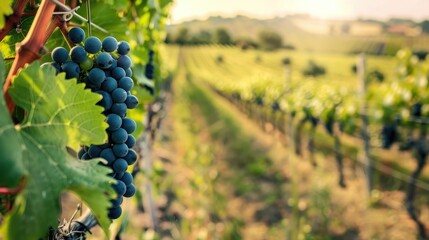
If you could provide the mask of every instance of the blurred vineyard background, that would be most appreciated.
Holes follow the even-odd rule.
[[[152,113],[152,170],[136,180],[141,182],[141,198],[129,203],[122,235],[124,239],[382,239],[390,240],[428,239],[429,207],[429,169],[425,167],[429,146],[427,135],[429,123],[429,60],[426,56],[429,50],[429,20],[416,21],[406,18],[341,20],[322,20],[302,13],[267,19],[258,19],[242,15],[233,17],[213,16],[203,20],[192,20],[168,25],[164,44],[161,48],[163,82],[159,86],[159,94],[149,109]],[[148,185],[152,187],[151,199],[147,198]]]

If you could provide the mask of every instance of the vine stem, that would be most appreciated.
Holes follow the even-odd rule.
[[[415,170],[412,174],[406,194],[405,203],[408,214],[415,223],[416,223],[420,237],[425,240],[429,239],[428,238],[425,225],[419,218],[419,215],[416,208],[414,204],[416,193],[416,183],[424,168],[426,164],[427,158],[429,151],[426,140],[426,130],[423,126],[420,133],[420,139],[416,142],[415,146],[416,154],[417,166]]]
[[[16,56],[5,82],[3,86],[3,92],[5,92],[5,97],[9,112],[12,114],[15,106],[8,92],[8,90],[12,83],[12,79],[24,65],[32,62],[40,58],[40,53],[44,46],[47,40],[55,29],[60,23],[59,18],[52,18],[56,5],[49,0],[42,0],[41,4],[37,12],[34,20],[27,35],[22,42],[16,45]],[[65,2],[65,0],[60,0],[61,2]]]
[[[150,178],[152,171],[152,149],[151,145],[152,141],[152,123],[156,112],[153,111],[153,104],[149,104],[147,114],[143,120],[143,124],[145,129],[139,146],[141,152],[141,156],[143,156],[144,162],[143,169],[147,177],[147,181],[145,181],[145,187],[149,212],[150,218],[154,229],[157,229],[158,225],[158,219],[156,215],[156,210],[151,183]]]

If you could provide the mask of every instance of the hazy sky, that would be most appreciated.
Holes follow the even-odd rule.
[[[209,15],[221,15],[232,16],[237,14],[241,14],[264,18],[276,16],[281,16],[292,13],[306,13],[323,18],[344,18],[367,17],[381,18],[398,17],[406,17],[421,20],[424,18],[429,18],[429,0],[175,0],[174,6],[171,12],[171,20],[174,23],[193,18],[203,18]]]

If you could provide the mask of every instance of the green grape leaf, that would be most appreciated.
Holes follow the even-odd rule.
[[[107,216],[107,209],[110,205],[109,199],[113,196],[114,191],[110,185],[114,180],[106,175],[111,171],[98,163],[102,160],[80,161],[68,154],[65,146],[73,146],[79,142],[85,145],[103,143],[106,139],[105,129],[107,125],[102,114],[102,107],[95,105],[102,97],[85,88],[83,84],[77,84],[75,79],[65,81],[65,74],[61,73],[55,77],[55,70],[49,67],[40,69],[40,63],[36,61],[19,72],[9,92],[16,105],[22,107],[27,113],[22,123],[15,130],[22,140],[21,145],[25,147],[23,154],[23,164],[28,173],[26,180],[26,186],[18,196],[13,210],[5,217],[1,231],[5,239],[39,239],[47,234],[49,227],[56,227],[61,208],[60,203],[60,193],[66,190],[71,190],[78,194],[94,213],[104,231],[108,234],[109,220]]]
[[[118,39],[118,41],[125,39],[126,33],[128,30],[128,25],[125,19],[120,18],[118,14],[118,8],[113,5],[105,4],[101,2],[91,2],[91,20],[93,23],[109,32],[107,33],[102,31],[93,26],[92,29],[92,34],[97,37],[99,37],[102,41],[104,37],[108,36],[112,36]],[[80,9],[76,12],[79,14],[86,17],[86,4],[82,4]]]
[[[14,125],[8,111],[4,97],[3,92],[4,91],[0,91],[0,153],[2,153],[0,157],[0,186],[12,187],[16,187],[23,176],[25,172],[24,167],[22,163],[22,156],[23,148],[20,137],[15,130]],[[5,67],[3,58],[0,53],[0,86],[3,86],[5,78]]]
[[[12,6],[13,0],[5,0],[1,2],[3,3],[1,4],[0,5],[0,29],[2,29],[4,27],[5,23],[5,17],[12,14],[13,12]]]
[[[28,33],[29,30],[34,19],[34,16],[25,16],[21,18],[20,27],[20,31],[17,30],[19,29],[12,29],[5,38],[1,41],[0,42],[0,50],[5,58],[11,58],[15,57],[15,48],[17,43],[21,42]]]

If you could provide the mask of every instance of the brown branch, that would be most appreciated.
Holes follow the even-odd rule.
[[[16,45],[16,57],[13,63],[5,82],[3,86],[3,92],[5,92],[5,96],[8,108],[10,113],[12,113],[15,105],[12,101],[9,95],[8,90],[12,83],[12,79],[24,65],[32,62],[35,60],[40,58],[40,53],[44,46],[47,40],[54,30],[59,23],[59,20],[52,19],[53,13],[56,7],[54,3],[49,0],[42,0],[41,4],[38,10],[34,20],[30,28],[29,32],[25,38],[21,43]],[[59,1],[64,2],[64,0]]]
[[[417,227],[420,238],[426,240],[428,239],[428,235],[426,231],[426,227],[420,218],[414,202],[415,202],[415,198],[417,194],[416,188],[416,184],[417,180],[420,176],[426,164],[427,160],[427,156],[429,152],[427,143],[426,138],[426,131],[423,126],[420,133],[420,138],[416,143],[414,147],[415,149],[415,157],[417,161],[417,165],[411,176],[406,193],[405,201],[405,205],[409,216],[415,223]]]
[[[30,0],[30,8],[34,9],[38,7],[37,6],[35,2],[35,0]]]
[[[68,23],[64,22],[61,24],[59,24],[59,29],[61,32],[64,38],[67,42],[70,48],[71,48],[76,45],[72,42],[71,41],[68,37]]]

